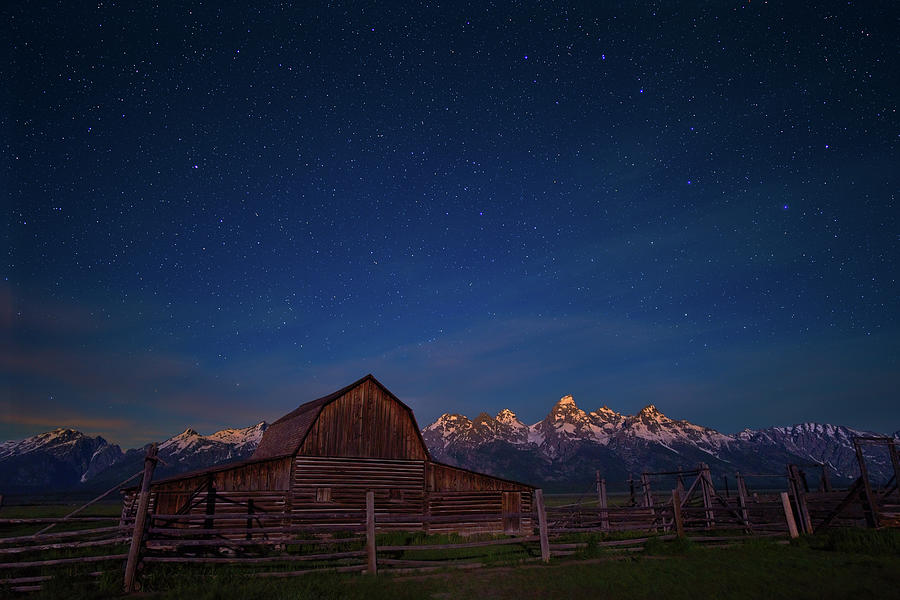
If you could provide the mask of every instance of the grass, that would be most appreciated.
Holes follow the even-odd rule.
[[[65,516],[81,506],[81,504],[23,504],[19,505],[6,505],[0,508],[0,519],[48,518]],[[92,505],[78,513],[75,517],[107,517],[118,518],[121,513],[121,502],[102,502]],[[0,524],[0,537],[12,537],[32,534],[44,528],[48,524]],[[49,532],[54,533],[114,525],[116,521],[107,522],[69,523],[55,525]]]
[[[522,600],[542,598],[682,599],[713,598],[737,599],[752,598],[847,598],[857,596],[895,597],[900,581],[900,554],[877,554],[884,543],[884,532],[872,532],[867,541],[853,541],[854,551],[816,548],[818,542],[832,543],[818,538],[790,545],[761,540],[726,548],[703,548],[689,542],[679,544],[667,543],[639,557],[604,551],[599,558],[584,560],[553,560],[550,565],[528,565],[496,567],[467,571],[446,571],[428,575],[404,576],[384,574],[375,577],[355,575],[319,575],[273,580],[248,578],[238,569],[170,569],[145,591],[146,597],[164,599],[189,597],[193,600],[218,598],[277,599],[312,598],[383,599],[398,600],[428,598],[493,598]]]
[[[376,577],[353,574],[317,574],[284,579],[250,577],[251,569],[244,566],[148,564],[142,573],[143,597],[163,599],[188,598],[192,600],[240,598],[253,599],[341,598],[345,599],[493,598],[523,600],[534,598],[689,599],[706,598],[845,598],[861,596],[895,597],[900,586],[900,530],[835,529],[815,536],[804,536],[787,544],[759,538],[728,547],[705,547],[689,540],[665,541],[651,537],[640,554],[600,546],[603,541],[647,536],[641,532],[567,534],[560,542],[587,542],[573,556],[553,559],[549,565],[534,563],[520,564],[521,559],[536,556],[535,544],[447,550],[411,550],[380,552],[378,556],[416,560],[449,559],[481,562],[488,566],[473,570],[444,570],[429,574],[401,575],[384,572]],[[62,575],[44,583],[44,589],[28,598],[95,599],[121,597],[121,565],[96,564],[42,571]],[[496,536],[425,535],[421,533],[393,532],[378,535],[378,546],[464,543]],[[75,507],[57,505],[3,507],[2,518],[62,516]],[[118,506],[97,505],[85,511],[92,516],[117,516]],[[314,565],[294,563],[267,567],[273,570],[304,569]],[[361,548],[360,542],[347,542],[339,546],[330,546],[331,551]],[[11,592],[0,585],[0,597],[11,597]],[[317,551],[313,545],[302,547],[303,553]],[[94,570],[107,570],[100,576],[90,574]]]

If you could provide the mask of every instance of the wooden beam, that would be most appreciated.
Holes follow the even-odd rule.
[[[865,459],[862,453],[862,449],[858,438],[854,438],[854,443],[857,459],[860,469],[862,483],[863,501],[863,507],[868,527],[875,528],[879,528],[879,517],[875,500],[869,481]]]
[[[601,478],[599,482],[599,503],[600,509],[601,527],[606,530],[610,529],[607,490],[605,478]]]
[[[544,502],[542,489],[535,489],[534,494],[535,506],[538,514],[540,543],[541,551],[541,560],[545,563],[549,562],[550,554],[546,512]]]
[[[738,494],[738,501],[742,522],[744,523],[746,531],[749,533],[751,530],[748,507],[748,497],[745,480],[739,472],[736,475],[736,482]]]
[[[679,489],[676,487],[672,492],[672,500],[674,519],[676,529],[676,533],[679,538],[683,538],[685,534],[684,529],[681,508],[681,501]]]
[[[799,535],[794,517],[790,499],[787,492],[781,492],[780,495],[784,512],[789,534],[792,539],[797,538]]]
[[[143,540],[144,531],[147,521],[147,516],[150,500],[150,486],[154,470],[157,463],[157,446],[154,442],[148,450],[145,459],[139,503],[136,515],[131,543],[127,559],[124,581],[124,591],[129,594],[135,590],[135,577],[137,565],[140,558],[140,553]]]
[[[377,575],[377,552],[375,536],[375,520],[374,491],[370,490],[366,492],[366,544],[367,566],[367,573],[373,575]]]

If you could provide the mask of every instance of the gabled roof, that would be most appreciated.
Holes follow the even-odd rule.
[[[370,374],[343,388],[325,396],[301,405],[293,411],[275,421],[265,431],[259,445],[253,455],[251,459],[262,459],[295,454],[302,445],[307,435],[324,407],[341,397],[354,388],[370,380],[408,412],[426,455],[430,460],[430,455],[411,409],[401,401],[372,375]]]

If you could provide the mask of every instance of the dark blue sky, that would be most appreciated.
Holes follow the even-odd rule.
[[[560,395],[571,393],[582,408],[610,407],[629,414],[652,402],[665,413],[726,431],[819,420],[887,432],[899,429],[900,353],[898,115],[898,9],[894,3],[779,6],[758,2],[549,5],[474,3],[301,4],[298,8],[248,8],[245,3],[145,6],[105,3],[22,4],[5,10],[2,110],[6,261],[0,295],[3,440],[68,425],[130,445],[167,437],[190,425],[202,432],[274,418],[371,372],[414,409],[422,426],[444,412],[494,412],[508,405],[529,423],[542,418]]]

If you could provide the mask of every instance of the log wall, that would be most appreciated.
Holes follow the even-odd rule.
[[[329,513],[356,511],[364,513],[366,492],[371,489],[375,494],[375,509],[380,515],[398,518],[408,515],[421,515],[425,506],[424,499],[424,461],[357,458],[297,456],[294,460],[291,512],[294,523],[339,524],[349,520],[330,517]],[[409,529],[418,529],[422,527],[421,520],[394,521],[389,527]]]

